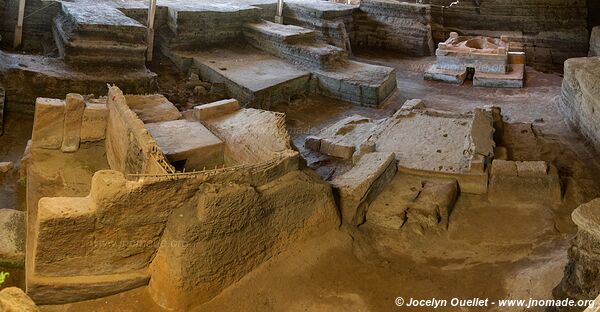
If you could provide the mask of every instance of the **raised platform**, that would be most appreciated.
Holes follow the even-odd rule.
[[[432,64],[424,73],[424,80],[440,81],[457,84],[463,84],[471,72],[473,76],[473,85],[480,87],[513,88],[520,88],[524,87],[525,55],[519,45],[512,47],[506,35],[497,38],[478,36],[461,36],[453,31],[445,42],[439,43],[436,53],[436,63]]]
[[[103,64],[134,65],[143,67],[145,63],[145,57],[146,45],[145,41],[146,27],[133,19],[128,17],[116,8],[105,5],[91,6],[62,2],[60,14],[54,19],[52,31],[61,56],[66,62],[80,64]]]
[[[313,72],[318,82],[318,92],[324,95],[346,101],[363,106],[377,107],[383,103],[396,88],[396,72],[393,68],[351,61],[332,70],[318,70]]]
[[[34,55],[9,54],[0,51],[0,72],[3,77],[3,84],[6,92],[7,108],[12,110],[33,111],[34,101],[38,97],[64,98],[67,93],[74,92],[82,94],[89,94],[102,95],[107,93],[107,84],[115,84],[128,93],[146,94],[157,90],[156,79],[157,75],[145,68],[112,68],[107,66],[91,68],[76,68],[64,63],[61,59],[57,59]],[[14,105],[15,104],[25,104],[24,106]]]
[[[161,28],[158,39],[160,44],[172,48],[183,49],[205,47],[233,40],[241,36],[244,22],[258,21],[262,16],[262,8],[248,4],[236,2],[213,2],[209,3],[203,2],[176,2],[167,4],[168,15],[167,18],[167,25]]]
[[[257,23],[249,23],[245,25],[244,36],[248,43],[259,49],[263,50],[300,66],[319,69],[333,69],[346,61],[347,57],[346,51],[335,46],[317,42],[314,31],[309,30],[298,26],[288,25],[283,25],[266,21],[262,21]]]
[[[509,72],[505,74],[500,74],[479,72],[475,72],[473,79],[473,85],[479,87],[512,88],[520,88],[524,87],[525,73],[525,64],[508,64]],[[458,71],[438,68],[434,63],[424,74],[424,80],[439,81],[461,85],[463,84],[467,77],[467,71]]]
[[[480,87],[512,88],[520,88],[524,87],[524,82],[525,64],[509,64],[509,72],[505,74],[499,74],[476,72],[473,79],[473,85]]]
[[[307,138],[305,146],[310,149],[331,156],[355,161],[363,156],[365,152],[372,151],[393,153],[398,161],[398,171],[421,176],[442,177],[452,177],[460,183],[462,192],[481,194],[487,193],[488,176],[486,164],[492,159],[495,145],[493,138],[494,129],[493,124],[493,108],[477,108],[471,113],[463,114],[427,109],[421,100],[406,101],[403,107],[391,117],[379,120],[374,120],[358,115],[347,117],[324,129],[318,134]]]
[[[197,52],[171,52],[171,58],[184,67],[193,68],[197,70],[202,79],[214,83],[225,83],[230,97],[237,98],[245,107],[268,108],[279,101],[288,101],[291,96],[308,93],[309,89],[310,73],[306,71],[300,70],[276,57],[251,47],[236,47],[238,48],[216,49],[218,48]]]

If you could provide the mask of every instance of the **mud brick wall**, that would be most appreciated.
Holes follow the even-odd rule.
[[[422,56],[433,54],[434,49],[431,33],[431,11],[429,6],[411,3],[398,2],[390,0],[362,0],[360,10],[355,13],[354,20],[353,45],[359,47],[378,47],[400,51],[409,55]]]
[[[108,94],[108,99],[109,119],[106,132],[106,154],[109,165],[114,170],[129,174],[134,173],[163,174],[168,172],[160,163],[168,164],[164,156],[161,152],[154,154],[151,152],[159,149],[153,138],[149,135],[142,122],[133,111],[128,108],[122,92],[115,87],[110,87]]]

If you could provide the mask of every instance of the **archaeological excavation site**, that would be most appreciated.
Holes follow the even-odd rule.
[[[0,312],[223,312],[227,311],[334,312],[447,312],[600,312],[600,0],[0,0]]]

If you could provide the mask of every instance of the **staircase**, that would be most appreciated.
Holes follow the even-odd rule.
[[[122,12],[115,8],[103,5],[85,6],[62,2],[59,15],[54,19],[53,34],[61,57],[69,64],[79,64],[126,65],[138,67],[143,67],[145,63],[145,57],[146,45],[145,41],[146,27],[138,22],[126,16]]]
[[[296,64],[306,67],[326,70],[333,69],[342,65],[347,61],[347,54],[345,50],[328,44],[317,42],[315,31],[292,25],[284,25],[266,21],[245,24],[244,35],[246,39],[251,45]]]
[[[265,21],[245,24],[244,35],[246,41],[255,47],[281,58],[310,71],[316,81],[317,92],[324,95],[361,105],[378,107],[396,88],[396,74],[393,68],[369,64],[348,60],[347,52],[343,49],[335,46],[319,42],[316,35],[315,31],[292,25],[283,25]]]

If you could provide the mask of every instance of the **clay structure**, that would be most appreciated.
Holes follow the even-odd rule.
[[[600,312],[600,0],[83,0],[0,0],[0,312],[146,311],[150,312],[257,311],[464,311]]]
[[[523,87],[524,67],[522,61],[516,62],[517,57],[514,53],[510,53],[511,49],[508,37],[504,36],[500,38],[459,36],[457,32],[452,32],[447,40],[438,44],[436,52],[436,63],[425,72],[425,79],[462,84],[470,73],[472,77],[474,86],[503,87]],[[525,57],[521,54],[520,59]]]
[[[146,123],[127,104],[132,98],[143,97],[149,103],[161,99],[155,96],[124,96],[118,88],[111,87],[107,98],[85,100],[79,95],[69,94],[66,100],[38,98],[31,148],[28,152],[27,173],[29,203],[27,253],[27,293],[39,304],[55,304],[97,298],[145,285],[153,289],[156,302],[166,307],[184,308],[193,302],[208,300],[222,289],[289,244],[335,227],[338,221],[332,196],[325,184],[312,182],[316,178],[299,169],[297,152],[291,150],[282,114],[252,109],[242,109],[235,99],[197,107],[189,119],[176,119]],[[66,180],[58,186],[52,179],[48,161],[85,161],[90,152],[105,154],[107,158],[94,160],[98,167],[87,174],[89,180]],[[271,233],[252,244],[235,239],[241,235],[263,235],[265,230]],[[236,265],[228,268],[209,260],[216,255],[229,257]],[[236,241],[242,243],[240,252],[221,255],[222,248]],[[240,209],[246,210],[247,216],[233,223],[229,216]],[[78,193],[74,184],[89,184],[90,194]],[[307,201],[315,203],[314,209],[298,209]],[[76,128],[81,132],[80,138],[72,138],[68,133]],[[285,185],[293,186],[298,191],[295,196]],[[162,292],[164,285],[170,285],[171,293]],[[106,264],[90,268],[89,262]],[[196,271],[197,266],[204,267],[204,273]],[[172,141],[173,136],[181,137],[181,141]],[[161,112],[170,111],[164,104]],[[146,201],[152,192],[153,202]],[[76,117],[81,123],[70,123]],[[53,118],[55,113],[65,118]]]

